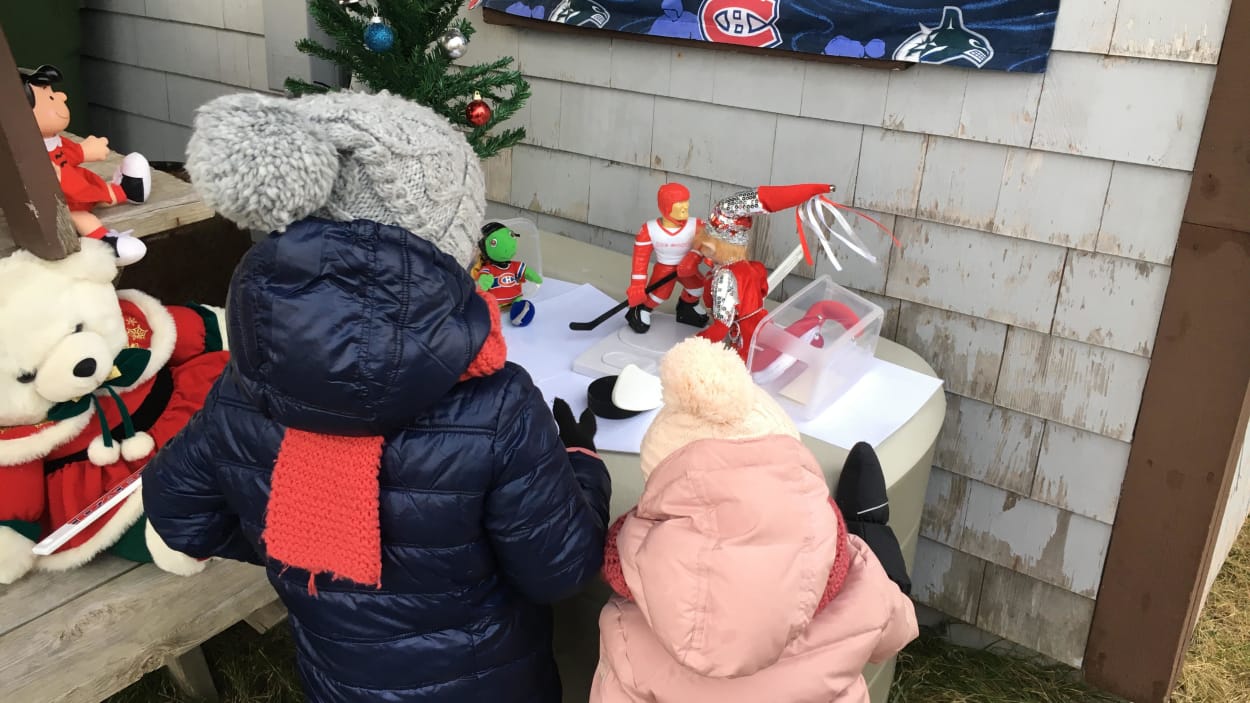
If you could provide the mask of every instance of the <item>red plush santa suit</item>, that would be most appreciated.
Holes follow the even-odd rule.
[[[768,271],[761,262],[743,260],[719,267],[712,272],[708,280],[709,284],[704,295],[705,306],[713,312],[713,324],[698,335],[713,342],[720,342],[737,339],[732,345],[745,363],[750,352],[755,331],[766,314],[764,304],[768,291]],[[732,324],[725,321],[719,313],[727,304],[717,299],[719,287],[716,282],[721,274],[732,277],[736,306],[729,302],[729,307],[735,307]]]
[[[84,153],[81,145],[71,140],[57,136],[44,140],[51,162],[60,168],[60,184],[70,211],[90,211],[97,205],[103,203],[121,203],[127,200],[126,194],[119,185],[106,182],[102,177],[81,166],[84,161]]]
[[[0,428],[0,523],[38,542],[145,464],[155,451],[134,460],[120,458],[105,466],[94,465],[87,455],[92,440],[101,435],[101,423],[94,408],[84,413],[64,420],[21,427]],[[215,314],[206,308],[166,306],[136,290],[118,292],[130,348],[150,350],[152,357],[134,385],[116,389],[132,420],[134,431],[150,434],[158,451],[197,413],[229,358]],[[77,535],[45,560],[49,569],[69,568],[84,562],[107,547],[140,518],[142,506],[137,493]],[[122,413],[109,394],[98,396],[116,444],[123,436]]]
[[[697,302],[703,291],[706,279],[697,266],[703,257],[691,250],[695,234],[701,225],[699,220],[693,218],[686,220],[676,231],[663,226],[662,219],[658,218],[644,224],[635,239],[631,276],[631,286],[637,291],[637,283],[645,281],[648,287],[670,273],[677,272],[676,281],[671,281],[656,289],[642,299],[637,299],[636,294],[630,295],[629,306],[644,305],[651,310],[665,302],[671,295],[677,282],[681,283],[684,290],[680,300],[689,303]],[[648,279],[647,270],[653,255],[656,261]]]

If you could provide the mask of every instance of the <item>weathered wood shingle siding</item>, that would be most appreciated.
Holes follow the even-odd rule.
[[[94,39],[83,44],[85,83],[90,107],[83,129],[108,137],[117,149],[142,151],[150,160],[183,161],[195,108],[218,95],[248,90],[268,90],[268,81],[262,0],[85,0],[83,13],[84,35]]]
[[[540,226],[624,252],[641,222],[655,216],[654,191],[662,182],[679,181],[692,189],[692,213],[706,212],[711,200],[744,186],[816,180],[835,183],[839,200],[863,209],[892,228],[904,245],[897,250],[867,222],[859,230],[881,260],[877,267],[846,257],[846,271],[800,266],[781,288],[789,296],[815,274],[825,274],[881,303],[889,315],[884,333],[918,351],[947,380],[949,410],[929,491],[915,576],[918,601],[1071,665],[1081,661],[1144,383],[1229,4],[1228,0],[1062,0],[1050,69],[1043,75],[1015,75],[926,65],[898,72],[635,42],[591,34],[575,36],[487,25],[470,12],[478,31],[464,62],[514,55],[536,96],[514,122],[528,128],[528,142],[487,165],[492,214],[534,216]],[[759,219],[756,254],[775,264],[794,244],[792,215]]]

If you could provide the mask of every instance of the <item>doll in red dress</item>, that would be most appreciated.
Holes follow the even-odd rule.
[[[55,90],[54,85],[62,80],[62,74],[55,67],[44,65],[32,70],[18,69],[26,98],[32,110],[66,200],[72,221],[80,236],[107,241],[116,253],[119,266],[138,262],[146,254],[146,247],[141,240],[107,228],[91,211],[98,206],[114,206],[124,202],[141,203],[147,200],[151,186],[151,168],[142,154],[132,153],[126,156],[110,182],[84,167],[83,163],[103,161],[109,157],[109,147],[107,138],[89,136],[79,143],[61,135],[71,123],[66,94]]]

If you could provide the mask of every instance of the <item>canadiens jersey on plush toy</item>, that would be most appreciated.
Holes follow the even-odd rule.
[[[200,407],[228,360],[217,310],[199,306],[166,306],[139,291],[117,291],[128,344],[117,356],[111,377],[95,394],[54,406],[47,421],[28,426],[0,428],[0,524],[36,542],[53,532],[128,476],[142,468],[151,456],[181,430]],[[150,553],[143,534],[141,496],[137,492],[49,556],[41,558],[38,569],[59,570],[80,566],[107,548],[135,561],[149,561],[162,556]]]
[[[493,283],[488,292],[498,303],[502,307],[507,307],[520,298],[523,292],[523,284],[526,271],[526,265],[519,261],[511,261],[505,266],[500,266],[491,261],[482,262],[480,272],[492,275],[494,279]]]

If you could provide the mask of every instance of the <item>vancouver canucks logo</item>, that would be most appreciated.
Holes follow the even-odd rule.
[[[561,0],[552,10],[547,20],[577,26],[589,26],[602,29],[610,19],[610,14],[604,6],[593,0]]]
[[[993,47],[985,36],[965,27],[962,11],[959,7],[945,6],[939,26],[930,28],[920,24],[920,31],[905,40],[893,53],[893,60],[935,64],[942,64],[964,60],[979,68],[984,67],[994,56]]]

